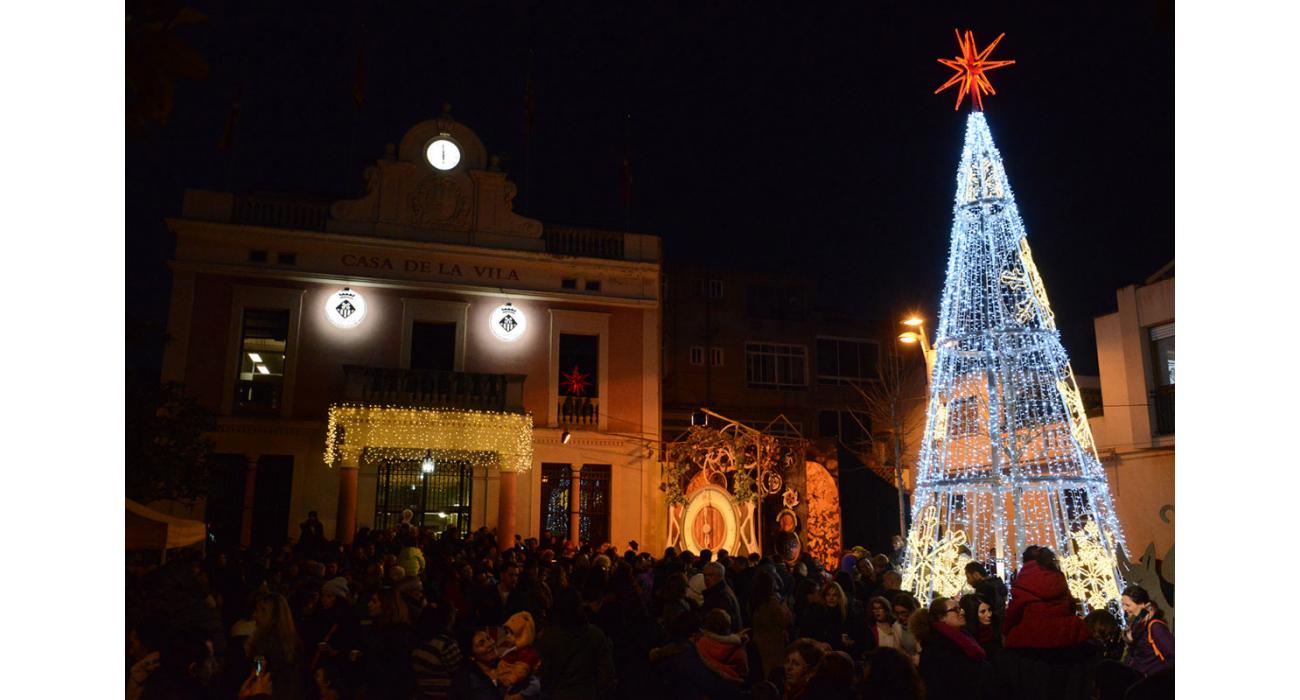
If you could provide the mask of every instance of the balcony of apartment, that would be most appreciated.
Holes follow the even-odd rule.
[[[1151,391],[1151,404],[1154,410],[1154,419],[1153,432],[1157,435],[1173,435],[1175,431],[1175,385],[1158,386],[1155,391]]]
[[[427,370],[412,370],[352,365],[344,365],[345,380],[342,395],[343,400],[350,403],[428,408],[447,408],[514,413],[524,413],[523,390],[525,375],[515,374],[496,374]]]
[[[600,399],[596,397],[580,396],[562,396],[558,398],[557,409],[558,422],[564,426],[575,426],[587,429],[596,429],[599,424],[600,408]]]

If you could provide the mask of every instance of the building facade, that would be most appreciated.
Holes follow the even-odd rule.
[[[839,483],[841,499],[859,498],[857,509],[845,509],[844,535],[861,545],[865,536],[879,537],[887,545],[889,535],[899,533],[897,498],[884,494],[878,508],[862,508],[861,496],[879,491],[876,479],[889,491],[895,484],[894,460],[902,462],[905,491],[912,482],[924,424],[926,395],[923,354],[914,346],[900,344],[898,321],[874,321],[819,301],[816,280],[731,268],[714,268],[669,262],[665,271],[663,435],[670,443],[701,418],[702,407],[774,436],[804,438],[812,442],[812,460],[822,462]],[[890,420],[862,392],[879,399],[888,392],[881,378],[897,366],[898,415],[903,437],[901,454],[894,454]]]
[[[660,240],[655,236],[545,225],[511,211],[516,186],[490,163],[484,145],[470,129],[446,116],[414,125],[390,153],[365,171],[366,192],[359,199],[330,202],[201,191],[186,192],[182,215],[166,222],[177,239],[164,380],[180,382],[218,417],[214,489],[188,516],[206,518],[220,539],[245,546],[283,542],[310,511],[317,511],[329,532],[349,542],[357,527],[393,526],[408,508],[424,527],[497,528],[499,538],[534,537],[547,530],[573,540],[600,543],[663,539],[656,450],[660,428]]]
[[[1174,365],[1174,265],[1172,261],[1140,285],[1130,285],[1117,291],[1117,311],[1095,318],[1095,323],[1103,412],[1090,420],[1099,455],[1105,468],[1131,558],[1138,558],[1149,544],[1154,544],[1156,557],[1164,556],[1174,544],[1173,506],[1175,490]]]

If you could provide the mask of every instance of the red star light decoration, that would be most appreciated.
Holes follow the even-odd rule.
[[[589,375],[581,372],[579,366],[575,365],[571,373],[567,373],[561,372],[562,381],[561,386],[565,388],[569,395],[576,396],[582,396],[590,384],[588,380]]]
[[[996,94],[986,75],[987,71],[1013,64],[1015,60],[995,61],[988,61],[987,57],[1005,35],[1001,34],[982,51],[977,51],[972,30],[966,30],[964,37],[959,30],[954,30],[957,38],[961,54],[953,59],[937,59],[939,63],[955,70],[955,75],[933,92],[937,94],[954,85],[958,85],[958,93],[954,111],[958,110],[963,99],[970,93],[973,108],[982,111],[982,94]]]

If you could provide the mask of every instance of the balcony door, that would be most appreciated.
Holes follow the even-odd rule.
[[[454,371],[455,367],[456,333],[457,329],[456,323],[414,321],[411,329],[410,370]]]

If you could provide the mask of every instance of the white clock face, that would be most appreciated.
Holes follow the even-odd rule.
[[[459,147],[453,142],[447,139],[438,139],[431,142],[426,149],[426,157],[429,163],[435,168],[442,171],[452,170],[460,161],[461,155]]]

